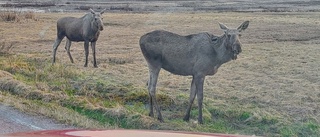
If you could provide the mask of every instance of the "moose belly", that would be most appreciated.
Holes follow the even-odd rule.
[[[163,60],[162,63],[162,68],[169,72],[173,73],[173,74],[186,76],[188,75],[192,75],[193,66],[191,62],[187,61],[189,62],[178,61],[174,61],[170,60],[172,61]]]
[[[83,35],[71,35],[67,36],[68,39],[72,41],[79,42],[80,41],[84,41],[83,37],[81,36]]]

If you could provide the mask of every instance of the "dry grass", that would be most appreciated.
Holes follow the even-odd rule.
[[[2,78],[7,77],[12,78],[14,76],[10,73],[5,71],[0,70],[0,77]]]
[[[25,20],[26,19],[37,20],[34,12],[28,12],[24,13]]]
[[[9,54],[11,49],[13,48],[14,44],[15,43],[8,43],[4,41],[0,42],[0,54]]]
[[[97,59],[99,68],[93,68],[91,63],[88,68],[83,68],[84,58],[83,43],[72,43],[71,52],[75,60],[74,65],[70,62],[64,49],[64,42],[59,46],[57,54],[57,63],[64,64],[67,68],[92,74],[91,78],[98,80],[105,80],[112,77],[114,82],[125,82],[143,89],[148,78],[148,70],[138,44],[140,36],[155,29],[163,29],[183,35],[207,31],[219,35],[223,33],[218,26],[219,21],[231,27],[236,27],[245,20],[250,20],[249,28],[244,32],[242,37],[243,51],[236,61],[232,61],[222,66],[215,76],[207,77],[205,83],[205,95],[204,108],[209,115],[211,108],[225,108],[249,111],[253,113],[255,117],[273,116],[279,118],[283,123],[314,121],[319,125],[320,117],[320,72],[320,60],[318,56],[320,37],[320,30],[318,26],[320,22],[320,14],[316,12],[295,13],[182,13],[160,13],[139,14],[121,13],[104,13],[104,22],[106,26],[97,43]],[[10,51],[18,54],[22,54],[32,59],[40,56],[43,60],[51,60],[52,45],[56,34],[56,19],[66,16],[66,14],[50,13],[52,14],[35,14],[39,21],[17,24],[8,24],[0,21],[1,37],[8,42],[17,42]],[[189,93],[191,78],[173,75],[161,70],[158,86],[158,92],[174,98],[181,96],[186,99]],[[179,113],[184,113],[184,109],[173,112],[165,111],[164,118],[184,117]],[[72,13],[67,16],[79,17],[84,14]],[[196,120],[196,115],[193,115],[191,121]],[[91,53],[88,60],[92,60]],[[264,133],[260,134],[269,135]]]

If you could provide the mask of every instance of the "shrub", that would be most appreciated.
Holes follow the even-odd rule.
[[[10,22],[19,22],[23,19],[29,19],[37,21],[35,13],[30,11],[25,13],[21,14],[18,12],[12,11],[8,11],[6,12],[2,12],[0,15],[0,16],[3,21]]]
[[[34,12],[26,12],[24,15],[25,19],[29,19],[36,20]]]
[[[0,14],[1,19],[4,21],[14,21],[19,22],[20,20],[20,18],[17,12],[4,12]]]

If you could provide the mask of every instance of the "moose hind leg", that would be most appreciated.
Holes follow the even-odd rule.
[[[149,66],[150,77],[148,85],[148,89],[150,98],[150,111],[149,115],[151,116],[155,115],[153,113],[153,108],[154,106],[156,110],[158,115],[158,120],[161,122],[163,122],[163,118],[161,114],[160,109],[157,103],[156,96],[156,86],[158,78],[159,73],[161,68],[159,67],[153,67]]]
[[[56,54],[57,49],[61,42],[63,38],[61,38],[57,37],[54,44],[53,45],[53,59],[52,64],[56,63],[55,62]]]
[[[69,57],[71,62],[74,63],[73,59],[70,52],[71,42],[68,38],[66,41],[66,44],[65,48]]]
[[[151,85],[150,87],[151,83],[150,81],[152,80],[151,73],[150,74],[150,78],[149,78],[147,86],[148,86],[149,101],[150,105],[149,103],[149,116],[154,117],[153,106],[153,101],[152,97],[150,93],[151,93]]]

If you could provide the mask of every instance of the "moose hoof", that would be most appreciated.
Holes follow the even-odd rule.
[[[202,118],[201,120],[198,120],[199,125],[200,124],[203,124]]]
[[[162,118],[158,118],[158,120],[162,123],[164,123],[164,120]]]
[[[184,117],[183,120],[187,122],[189,121],[189,117]]]
[[[149,113],[150,118],[151,117],[154,117],[154,114],[153,113]]]

